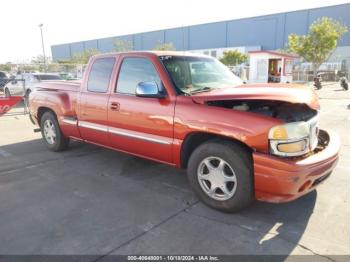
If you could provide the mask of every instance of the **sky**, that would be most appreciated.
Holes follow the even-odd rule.
[[[47,56],[51,56],[51,45],[77,41],[149,31],[219,21],[297,10],[346,3],[350,1],[334,0],[242,0],[237,1],[231,0],[136,0],[36,0],[3,0],[1,4],[0,21],[1,36],[0,41],[0,63],[10,62],[19,63],[29,61],[32,57],[42,54],[42,49],[39,24],[43,24],[44,43]]]

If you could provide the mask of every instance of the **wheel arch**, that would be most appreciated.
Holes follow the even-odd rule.
[[[42,106],[38,108],[37,112],[37,116],[38,124],[41,125],[41,119],[44,114],[44,113],[48,112],[52,112],[56,118],[57,120],[57,115],[55,111],[52,109],[48,107]]]
[[[250,154],[253,150],[248,145],[237,139],[221,135],[211,133],[203,132],[192,132],[186,136],[181,146],[180,155],[180,160],[181,168],[187,168],[187,165],[190,157],[196,148],[202,144],[211,140],[225,141],[231,143],[233,143],[240,146],[244,150],[248,151]]]

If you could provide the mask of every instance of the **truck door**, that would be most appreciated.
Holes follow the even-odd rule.
[[[163,88],[163,84],[159,75],[152,61],[145,57],[131,56],[127,56],[122,59],[115,90],[110,96],[108,109],[109,135],[112,146],[117,149],[163,162],[172,163],[173,125],[174,108],[175,104],[168,96],[164,98],[148,98],[135,96],[136,85],[141,82],[155,82],[159,88]]]
[[[115,61],[115,57],[107,57],[105,58],[99,58],[94,60],[89,73],[88,78],[85,82],[86,86],[82,88],[80,99],[80,107],[78,119],[79,119],[78,123],[81,136],[84,140],[103,145],[109,146],[110,144],[108,136],[108,130],[107,123],[108,125],[107,113],[109,94],[110,81]]]

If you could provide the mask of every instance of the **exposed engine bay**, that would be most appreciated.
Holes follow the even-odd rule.
[[[301,121],[308,121],[313,117],[317,115],[317,111],[309,107],[305,104],[284,102],[282,101],[260,100],[225,100],[221,101],[208,101],[207,104],[209,106],[213,106],[226,108],[236,110],[254,113],[268,116],[274,118],[281,119],[287,123]]]

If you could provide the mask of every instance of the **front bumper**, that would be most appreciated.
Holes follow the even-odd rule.
[[[331,174],[337,163],[338,159],[338,154],[340,147],[340,140],[338,135],[332,132],[328,132],[320,130],[319,135],[320,147],[319,151],[307,157],[291,159],[278,157],[257,152],[253,153],[254,169],[255,193],[256,199],[268,202],[273,202],[278,203],[291,201],[313,190]]]

